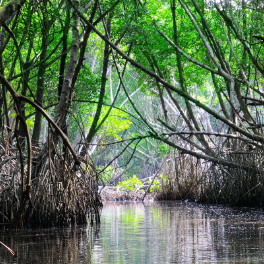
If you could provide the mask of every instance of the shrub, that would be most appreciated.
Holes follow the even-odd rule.
[[[157,191],[157,190],[161,189],[162,185],[161,187],[161,183],[160,180],[156,179],[154,179],[153,184],[151,179],[150,181],[147,182],[150,184],[152,183],[151,187],[150,188],[150,193]]]
[[[117,186],[118,187],[122,190],[136,190],[136,189],[141,187],[142,186],[142,182],[138,179],[136,175],[133,175],[133,177],[129,179],[118,183]]]

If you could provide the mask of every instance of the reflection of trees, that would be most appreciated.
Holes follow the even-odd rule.
[[[25,263],[91,263],[91,252],[94,236],[94,230],[77,228],[67,228],[63,229],[41,229],[29,231],[30,230],[20,231],[11,235],[5,233],[1,234],[1,239],[13,249],[17,253],[17,258],[15,258],[7,251],[1,247],[0,250],[0,263],[13,263],[14,259],[18,263],[22,264]]]
[[[263,243],[260,238],[262,231],[258,228],[262,224],[250,213],[235,213],[235,210],[216,207],[205,208],[181,203],[149,205],[137,204],[129,203],[131,204],[115,204],[114,206],[110,204],[106,204],[103,210],[101,227],[98,240],[96,240],[93,254],[93,258],[96,263],[203,263],[215,263],[219,261],[222,263],[228,263],[234,261],[241,261],[257,259],[262,259],[264,256],[261,250]],[[136,219],[134,226],[132,218]]]
[[[0,263],[7,264],[15,262],[20,264],[29,263],[94,263],[98,264],[125,263],[223,263],[239,262],[244,263],[264,259],[263,249],[264,244],[262,240],[263,234],[263,216],[259,216],[257,211],[236,211],[232,209],[216,207],[201,207],[174,202],[154,205],[133,203],[125,204],[118,203],[114,205],[106,204],[103,210],[101,228],[98,235],[91,229],[74,228],[19,231],[13,234],[0,232],[1,240],[17,253],[17,260],[1,246],[0,249]]]

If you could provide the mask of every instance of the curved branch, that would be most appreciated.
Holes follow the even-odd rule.
[[[0,9],[0,26],[2,26],[7,20],[10,17],[18,10],[19,10],[26,1],[24,0],[10,0],[7,4]],[[32,2],[34,1],[30,1],[28,2]]]
[[[80,162],[77,156],[70,143],[68,138],[63,132],[52,119],[45,111],[42,107],[28,98],[17,93],[10,83],[5,79],[5,77],[0,74],[0,80],[7,88],[7,89],[10,93],[14,99],[14,100],[18,100],[23,101],[28,103],[36,109],[42,113],[42,114],[46,119],[53,127],[58,133],[60,135],[64,142],[67,146],[72,154],[74,158],[76,165],[78,165],[81,163]]]
[[[244,171],[248,171],[257,170],[251,167],[245,166],[240,163],[236,163],[229,161],[223,160],[225,159],[209,156],[202,153],[186,149],[174,143],[163,137],[157,137],[154,135],[152,136],[159,140],[160,140],[165,143],[174,148],[175,148],[182,152],[180,153],[187,154],[188,154],[195,157],[199,159],[203,159],[217,164],[221,164],[225,166],[232,167],[236,167],[246,170]]]

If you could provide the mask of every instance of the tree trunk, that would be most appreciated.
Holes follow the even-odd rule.
[[[47,54],[47,50],[49,42],[49,33],[51,25],[44,11],[43,14],[43,18],[42,39],[42,52],[40,56],[40,61],[44,60],[46,58]],[[38,73],[37,87],[36,98],[38,104],[42,107],[43,107],[43,101],[44,87],[45,75],[46,67],[47,67],[46,63],[42,63],[39,68]],[[36,146],[38,145],[41,131],[42,117],[42,113],[37,110],[36,109],[35,119],[32,138],[32,143],[35,147]],[[47,4],[46,1],[45,4]]]
[[[88,134],[86,138],[86,140],[89,144],[91,142],[96,132],[97,122],[98,124],[99,119],[102,109],[104,96],[105,94],[105,90],[107,78],[106,78],[109,60],[109,54],[110,56],[109,48],[109,44],[107,43],[105,43],[104,56],[103,65],[103,69],[101,81],[101,87],[99,99],[96,112],[91,126]],[[106,35],[110,36],[111,26],[111,19],[110,17],[107,21],[107,25],[106,26],[107,30]],[[83,151],[82,150],[81,155],[85,155],[85,152]]]

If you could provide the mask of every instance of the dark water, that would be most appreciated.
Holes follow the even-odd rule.
[[[14,257],[0,245],[0,263],[97,263],[103,263],[107,264],[114,263],[138,263],[142,264],[169,263],[264,263],[264,213],[260,210],[241,208],[234,209],[212,206],[200,206],[193,204],[175,202],[153,203],[152,204],[128,203],[108,203],[104,205],[101,218],[101,226],[98,232],[88,227],[56,229],[17,231],[12,233],[0,231],[0,240],[17,252],[17,257]]]

